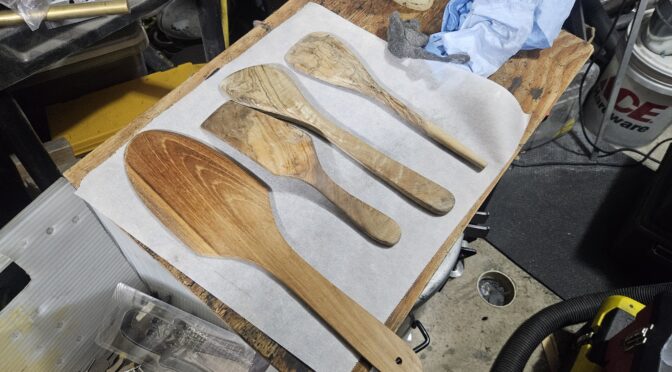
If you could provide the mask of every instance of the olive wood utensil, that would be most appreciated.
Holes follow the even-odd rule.
[[[350,220],[366,234],[376,241],[387,246],[392,246],[399,241],[401,234],[400,226],[389,217],[348,193],[331,179],[324,171],[318,158],[310,136],[298,128],[271,116],[229,100],[214,112],[202,125],[202,127],[261,165],[275,175],[297,178],[309,184],[319,191],[350,218]]]
[[[335,125],[319,113],[304,97],[289,75],[282,69],[273,65],[257,65],[240,70],[230,75],[223,80],[220,87],[231,99],[239,103],[280,117],[317,133],[339,148],[385,182],[423,207],[436,214],[442,215],[451,210],[454,204],[454,196],[448,190],[390,158],[367,144],[351,133]]]
[[[362,63],[348,47],[334,35],[324,32],[315,32],[309,34],[295,44],[285,56],[287,63],[305,74],[331,84],[358,92],[366,96],[371,97],[388,106],[401,118],[447,149],[465,160],[479,171],[486,167],[486,161],[435,124],[423,118],[400,100],[389,93],[375,80]]]

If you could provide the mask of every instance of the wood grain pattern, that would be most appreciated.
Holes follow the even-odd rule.
[[[392,246],[399,241],[401,234],[400,226],[389,217],[345,191],[326,174],[319,161],[310,136],[299,129],[278,119],[229,100],[218,109],[202,124],[203,128],[209,131],[261,165],[275,175],[297,178],[313,186],[335,205],[357,226],[372,239],[386,246]]]
[[[509,89],[518,100],[524,111],[532,115],[521,144],[525,142],[538,126],[592,52],[591,45],[562,30],[552,47],[539,52],[535,51],[520,52],[499,69],[490,79]],[[288,0],[282,7],[215,58],[177,88],[160,100],[146,112],[136,118],[126,127],[110,138],[63,174],[77,188],[84,177],[123,146],[139,131],[156,117],[194,89],[215,71],[238,56],[305,5],[310,0]],[[204,302],[234,330],[280,371],[306,371],[311,369],[222,302],[147,247],[139,245],[171,273],[175,278]],[[424,12],[412,11],[388,0],[319,0],[315,1],[356,25],[384,39],[386,35],[389,14],[394,11],[399,11],[404,19],[414,18],[419,20],[425,33],[433,33],[439,30],[446,0],[435,1],[432,7]],[[396,329],[409,313],[417,298],[445,257],[461,232],[507,168],[504,168],[497,178],[480,197],[454,231],[446,233],[446,240],[386,321],[388,327]],[[366,371],[364,364],[358,364],[354,371]],[[542,94],[536,94],[541,88]]]
[[[373,77],[359,59],[355,55],[343,42],[333,35],[325,32],[314,32],[304,37],[292,47],[285,57],[286,61],[294,68],[308,75],[331,84],[358,92],[377,100],[390,108],[405,121],[425,134],[425,135],[463,159],[479,171],[486,167],[487,162],[473,151],[465,146],[437,125],[425,119],[400,100],[384,89]]]
[[[282,68],[272,65],[257,65],[240,70],[230,75],[222,81],[220,87],[234,101],[281,117],[315,132],[329,141],[361,164],[380,179],[423,207],[433,213],[440,215],[448,213],[454,205],[454,196],[448,190],[399,163],[365,143],[357,137],[335,125],[323,116],[307,101],[291,78]]]
[[[154,130],[140,133],[128,145],[125,156],[127,174],[138,195],[163,224],[196,253],[207,256],[238,258],[254,263],[274,276],[303,301],[355,350],[374,366],[383,371],[418,371],[422,369],[419,359],[407,344],[310,266],[288,245],[276,227],[269,198],[269,189],[255,177],[224,155],[196,141],[175,133]]]

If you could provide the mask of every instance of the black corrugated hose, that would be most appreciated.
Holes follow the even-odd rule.
[[[601,304],[606,297],[614,295],[621,295],[629,297],[644,304],[650,304],[657,295],[663,292],[672,290],[672,282],[643,286],[631,287],[617,290],[585,295],[567,300],[548,307],[538,312],[522,324],[518,328],[509,339],[501,350],[492,367],[491,372],[515,372],[522,371],[536,347],[549,335],[555,331],[567,326],[587,322],[593,319]]]

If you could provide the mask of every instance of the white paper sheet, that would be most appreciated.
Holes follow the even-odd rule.
[[[500,85],[439,62],[400,60],[388,54],[385,42],[320,6],[311,3],[258,42],[148,124],[145,129],[163,129],[186,134],[226,152],[259,176],[273,189],[272,198],[277,223],[289,244],[316,269],[381,321],[385,321],[438,249],[490,184],[516,149],[528,120],[513,96]],[[317,192],[301,182],[274,176],[200,128],[201,123],[227,99],[218,91],[218,84],[229,74],[247,66],[265,63],[283,63],[286,51],[306,34],[316,31],[331,32],[345,41],[363,60],[374,76],[389,89],[485,158],[490,165],[479,174],[413,130],[380,105],[360,96],[295,73],[306,94],[336,121],[391,157],[449,189],[456,197],[455,209],[443,217],[433,216],[408,201],[374,178],[335,148],[313,135],[319,158],[327,173],[349,192],[396,220],[402,228],[402,239],[392,248],[383,248],[369,241],[334,213],[334,208]],[[316,370],[349,371],[358,359],[280,285],[262,271],[239,261],[198,257],[173,237],[146,208],[133,191],[123,168],[124,146],[84,178],[77,193],[98,211],[109,218]]]

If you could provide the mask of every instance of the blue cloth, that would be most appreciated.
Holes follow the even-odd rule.
[[[541,0],[539,6],[535,9],[533,29],[527,40],[521,48],[525,50],[536,49],[544,49],[552,46],[553,42],[560,32],[562,25],[569,15],[574,4],[574,0]]]
[[[558,34],[573,5],[574,0],[450,0],[444,12],[441,32],[431,35],[428,43],[425,48],[428,52],[441,56],[456,53],[468,53],[471,59],[466,65],[459,65],[483,76],[489,76],[511,57],[521,49],[537,49],[550,47]]]
[[[458,30],[461,23],[463,23],[466,17],[472,8],[473,0],[450,0],[444,11],[441,32],[448,32]]]

